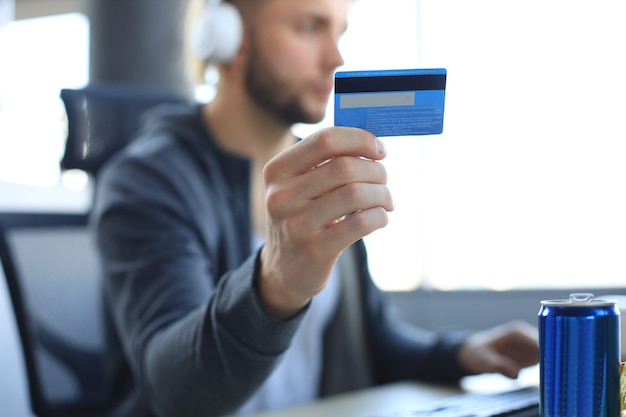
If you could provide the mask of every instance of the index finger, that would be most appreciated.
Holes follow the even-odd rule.
[[[348,127],[330,127],[319,131],[302,140],[273,159],[270,163],[276,171],[289,176],[308,171],[331,159],[341,156],[349,156],[360,157],[373,160],[382,160],[386,155],[386,148],[382,141],[366,130]]]

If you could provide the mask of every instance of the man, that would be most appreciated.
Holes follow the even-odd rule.
[[[380,292],[370,280],[362,237],[386,225],[393,204],[382,163],[387,151],[381,141],[364,130],[331,127],[299,141],[291,133],[292,124],[322,120],[336,70],[343,62],[336,45],[345,29],[350,0],[233,0],[243,19],[243,39],[232,60],[220,66],[220,79],[215,99],[207,105],[163,109],[156,113],[134,143],[113,160],[100,176],[93,217],[105,269],[105,298],[111,325],[111,373],[116,383],[115,416],[216,416],[282,407],[311,401],[320,396],[407,378],[451,382],[468,373],[499,372],[514,378],[521,368],[537,362],[537,339],[533,328],[517,324],[471,335],[457,334],[433,335],[400,327],[389,315]]]

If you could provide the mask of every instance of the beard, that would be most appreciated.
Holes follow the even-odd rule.
[[[288,125],[292,125],[298,123],[316,123],[321,121],[324,116],[324,111],[320,113],[311,111],[306,109],[293,85],[289,85],[288,81],[282,80],[276,73],[271,66],[259,51],[255,44],[251,49],[250,58],[246,69],[245,80],[245,86],[247,91],[250,96],[258,105],[274,115],[283,122]]]

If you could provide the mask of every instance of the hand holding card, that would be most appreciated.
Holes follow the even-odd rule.
[[[447,71],[441,68],[435,69],[419,69],[337,72],[335,76],[335,126],[358,127],[369,131],[379,137],[392,136],[430,135],[442,133]]]

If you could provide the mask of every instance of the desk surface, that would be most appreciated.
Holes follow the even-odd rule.
[[[518,380],[511,380],[499,375],[483,375],[464,378],[459,387],[443,386],[413,382],[402,382],[329,397],[311,404],[279,410],[261,413],[249,414],[245,417],[327,417],[331,416],[352,417],[371,417],[384,415],[396,411],[409,411],[416,408],[423,402],[467,392],[494,392],[534,385],[538,385],[539,381],[538,367],[532,367],[522,371]]]
[[[347,417],[371,417],[388,413],[392,411],[409,410],[413,409],[423,401],[453,395],[462,392],[462,388],[435,386],[412,382],[402,382],[363,390],[356,392],[329,397],[311,404],[279,410],[248,415],[246,417],[332,417],[336,416]]]

